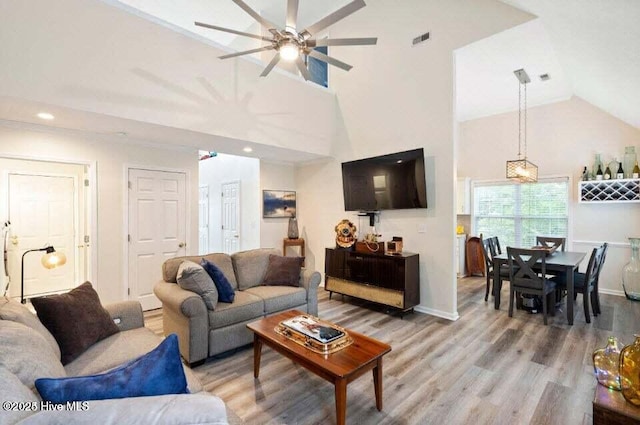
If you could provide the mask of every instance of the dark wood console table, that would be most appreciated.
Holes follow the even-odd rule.
[[[396,308],[404,312],[411,310],[419,303],[419,254],[405,252],[400,255],[389,255],[374,253],[364,253],[334,248],[326,248],[325,255],[325,290],[330,291],[330,297],[333,292],[374,302]]]
[[[593,402],[593,425],[617,425],[640,424],[640,408],[629,403],[625,400],[620,391],[610,390],[601,385],[596,384],[596,390]]]

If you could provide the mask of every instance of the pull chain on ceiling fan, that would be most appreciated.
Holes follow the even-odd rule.
[[[291,62],[295,62],[305,80],[309,80],[311,77],[301,56],[309,56],[345,70],[349,72],[352,66],[313,49],[318,46],[337,46],[374,45],[378,42],[376,37],[365,38],[313,39],[313,35],[357,11],[366,5],[363,0],[355,0],[301,31],[297,32],[297,23],[299,0],[287,0],[286,24],[284,29],[278,29],[276,25],[260,15],[241,0],[231,0],[235,3],[271,33],[272,38],[221,27],[196,21],[194,25],[202,27],[230,33],[269,42],[269,45],[253,49],[220,56],[220,60],[264,51],[275,50],[277,53],[269,63],[260,76],[263,77],[268,75],[281,59]]]

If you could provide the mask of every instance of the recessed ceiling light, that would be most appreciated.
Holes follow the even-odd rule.
[[[37,114],[37,117],[44,120],[53,120],[55,117],[50,113],[45,112],[41,112]]]
[[[395,161],[399,164],[403,162],[403,160],[400,159],[400,160]]]
[[[249,153],[253,151],[254,150],[250,147],[246,147],[242,149],[244,150],[242,151]]]

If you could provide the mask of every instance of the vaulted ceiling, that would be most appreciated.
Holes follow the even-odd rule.
[[[249,139],[265,149],[258,156],[304,161],[326,156],[338,112],[332,93],[285,72],[276,72],[265,79],[257,77],[264,66],[259,57],[227,61],[218,61],[217,56],[231,50],[240,50],[253,40],[192,26],[194,19],[246,31],[259,31],[252,19],[230,0],[57,0],[53,2],[25,0],[0,2],[0,114],[0,119],[35,123],[34,109],[48,107],[67,117],[52,125],[103,134],[126,133],[134,139],[164,143],[174,142],[237,154]],[[529,106],[578,96],[640,129],[640,24],[640,0],[502,0],[539,18],[456,51],[458,120],[464,120],[517,109],[517,82],[512,71],[524,67],[535,81],[529,88]],[[350,0],[300,0],[300,26],[307,25],[346,4]],[[286,0],[246,0],[248,4],[276,23],[284,21]],[[288,103],[272,103],[286,85]],[[323,111],[309,122],[308,106]],[[542,84],[537,76],[547,72],[552,79]]]

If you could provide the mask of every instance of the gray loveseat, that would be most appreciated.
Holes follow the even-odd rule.
[[[170,395],[90,401],[85,410],[66,409],[57,411],[43,409],[34,382],[36,378],[90,375],[102,373],[140,356],[154,349],[163,340],[144,326],[142,310],[139,303],[128,301],[105,306],[119,328],[119,332],[95,344],[73,361],[64,366],[60,361],[60,350],[55,340],[34,314],[18,302],[0,297],[0,399],[4,404],[0,412],[0,424],[73,424],[77,423],[124,424],[188,424],[201,423],[214,424],[241,423],[240,419],[229,410],[229,423],[225,406],[219,398],[202,391],[202,385],[192,371],[185,367],[185,372],[191,394]]]
[[[180,257],[167,260],[163,265],[163,280],[154,286],[154,293],[162,301],[164,334],[177,333],[181,354],[190,365],[196,365],[211,356],[251,343],[253,339],[251,332],[246,328],[246,324],[265,316],[285,310],[298,309],[317,316],[317,289],[322,277],[318,272],[302,269],[300,278],[299,287],[285,286],[262,286],[271,253],[279,256],[280,252],[274,249],[256,249],[235,253],[231,255],[219,253],[198,256]],[[233,303],[219,302],[213,311],[208,310],[203,300],[198,294],[182,289],[176,282],[178,268],[185,259],[198,263],[203,257],[220,268],[235,290],[235,299]]]

